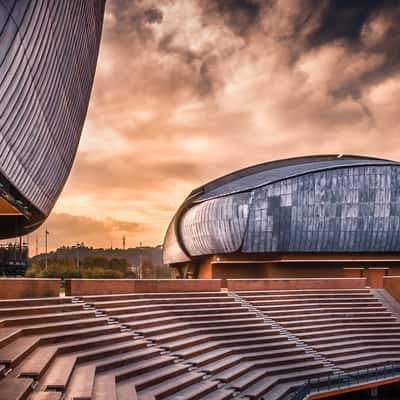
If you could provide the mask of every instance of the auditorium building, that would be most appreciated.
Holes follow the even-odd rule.
[[[325,155],[302,157],[269,162],[240,170],[224,176],[193,190],[178,210],[168,228],[164,243],[164,262],[175,268],[181,277],[209,278],[276,278],[305,277],[332,277],[372,275],[400,275],[400,164],[393,161],[368,157],[345,155]]]
[[[0,210],[0,239],[25,235],[41,225],[52,209],[69,175],[76,152],[87,111],[95,72],[103,22],[104,0],[44,1],[0,1]]]

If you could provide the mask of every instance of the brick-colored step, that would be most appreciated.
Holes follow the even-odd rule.
[[[30,396],[29,400],[61,400],[63,395],[63,393],[57,392],[35,392]]]
[[[198,382],[200,383],[193,384],[188,387],[178,391],[172,395],[165,397],[165,400],[175,400],[179,399],[192,400],[203,400],[207,394],[211,392],[215,393],[217,386],[217,382],[208,381]]]
[[[117,397],[115,377],[112,375],[96,375],[92,399],[95,400],[120,400]]]
[[[43,386],[50,390],[66,391],[65,390],[70,380],[70,379],[76,364],[76,356],[72,355],[67,355],[65,356],[57,357],[51,365],[49,371],[45,375],[42,382]]]
[[[96,370],[95,366],[91,365],[86,366],[79,366],[74,370],[73,375],[67,389],[66,398],[70,398],[72,400],[91,400],[94,386],[94,382]]]
[[[181,375],[174,376],[170,379],[165,380],[159,383],[141,391],[139,391],[139,398],[148,394],[153,396],[157,399],[162,399],[173,394],[175,394],[180,390],[192,385],[196,384],[202,380],[203,375],[197,372],[188,372]]]
[[[7,377],[0,381],[0,400],[25,400],[28,396],[32,390],[32,386],[33,380],[31,379],[21,378]]]
[[[57,392],[35,392],[30,396],[29,400],[61,400],[63,395],[63,393]]]

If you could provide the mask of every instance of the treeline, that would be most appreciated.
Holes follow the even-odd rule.
[[[126,259],[116,258],[109,259],[105,257],[85,257],[80,260],[78,266],[76,260],[69,258],[49,258],[47,264],[47,270],[45,267],[45,259],[36,257],[30,260],[29,266],[25,276],[30,277],[53,278],[61,278],[65,279],[72,278],[94,278],[117,279],[138,279],[141,273],[142,278],[148,279],[159,278],[170,278],[170,271],[168,267],[164,265],[155,265],[150,261],[145,260],[141,266],[131,266]]]

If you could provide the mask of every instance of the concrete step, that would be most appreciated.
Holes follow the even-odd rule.
[[[176,394],[176,392],[196,384],[202,380],[203,375],[197,372],[187,372],[182,375],[172,377],[148,388],[138,392],[139,398],[148,394],[152,395],[157,399],[163,399],[166,397]]]
[[[324,353],[336,350],[344,350],[356,348],[359,346],[362,347],[366,346],[369,347],[384,346],[388,345],[393,346],[400,346],[400,336],[396,339],[389,334],[383,337],[379,335],[362,335],[367,338],[356,336],[354,336],[355,340],[345,340],[338,342],[317,344],[312,346],[314,349],[320,352],[324,352]]]
[[[0,300],[0,309],[6,308],[31,307],[42,306],[53,305],[68,304],[72,304],[72,299],[68,297],[56,297],[52,298],[44,298],[22,299],[18,299]]]
[[[193,310],[189,308],[165,309],[148,311],[142,312],[138,312],[137,307],[131,306],[133,307],[110,308],[106,308],[101,310],[108,315],[115,316],[113,315],[135,314],[138,320],[144,320],[149,319],[160,318],[168,316],[193,316]],[[247,310],[247,309],[242,306],[229,306],[227,310],[222,312],[220,308],[214,309],[209,307],[205,308],[196,308],[196,315],[218,315],[223,312],[228,312],[231,314],[242,313]]]
[[[329,294],[333,295],[340,294],[353,294],[357,295],[362,294],[369,294],[371,293],[369,289],[300,289],[302,290],[296,289],[290,289],[286,290],[274,289],[275,290],[269,289],[271,290],[265,290],[243,291],[236,291],[235,293],[242,297],[251,296],[251,297],[255,296],[266,295],[286,295],[301,294],[305,295],[312,294]]]
[[[22,326],[49,323],[77,320],[84,318],[89,318],[95,316],[94,311],[75,311],[73,312],[57,313],[47,314],[49,313],[39,315],[27,316],[10,317],[6,317],[0,321],[0,325],[5,327],[16,326]]]
[[[269,308],[263,307],[262,311],[272,318],[276,318],[280,316],[295,317],[298,315],[312,314],[335,313],[339,313],[341,312],[346,314],[350,312],[351,313],[368,312],[376,312],[387,311],[385,307],[378,305],[369,304],[369,306],[355,306],[351,304],[345,306],[341,305],[329,305],[329,307],[321,305],[313,305],[312,307],[278,308],[280,309],[273,308]],[[307,306],[311,306],[308,303]]]
[[[256,325],[223,326],[222,327],[200,328],[197,329],[193,328],[176,331],[158,335],[151,335],[150,338],[160,343],[164,343],[186,338],[195,335],[207,335],[211,338],[223,338],[228,341],[231,338],[259,336],[259,335],[264,334],[268,335],[270,329],[263,324],[258,324]]]
[[[284,321],[280,322],[281,325],[288,329],[300,327],[302,329],[307,330],[310,326],[312,327],[315,325],[332,325],[342,324],[346,326],[356,326],[357,324],[374,323],[392,323],[396,324],[396,319],[393,317],[389,317],[385,316],[381,317],[379,316],[365,317],[337,317],[316,319],[310,319],[299,321]],[[400,329],[400,325],[398,324],[398,325]]]
[[[119,301],[119,300],[142,299],[150,299],[177,298],[191,298],[214,297],[220,297],[224,298],[228,297],[227,293],[221,292],[166,292],[162,293],[138,293],[118,294],[98,295],[78,296],[81,300],[88,303],[90,302]]]
[[[150,327],[172,322],[193,322],[204,321],[208,322],[215,321],[222,321],[256,318],[256,314],[248,312],[236,313],[225,313],[221,312],[220,314],[215,313],[213,314],[199,314],[196,312],[189,315],[183,315],[177,316],[174,312],[167,316],[151,319],[142,319],[134,313],[130,314],[125,314],[116,316],[117,319],[122,323],[133,321],[135,321],[134,323],[130,323],[131,329],[136,329]]]
[[[247,327],[252,326],[262,326],[265,322],[260,318],[244,318],[242,319],[234,319],[220,320],[198,321],[178,322],[170,324],[162,324],[158,326],[149,327],[149,328],[136,329],[134,324],[129,323],[125,325],[130,327],[136,332],[142,333],[144,335],[149,336],[166,333],[173,332],[178,330],[182,330],[190,328],[198,328],[202,330],[205,329],[209,331],[213,329],[217,330],[220,329],[226,330],[234,326],[235,330],[242,329],[243,326]]]
[[[73,355],[66,355],[64,356],[56,357],[45,374],[41,383],[48,390],[65,391],[69,382],[76,364],[77,358]]]
[[[0,308],[0,321],[5,317],[26,316],[26,315],[31,316],[37,314],[42,314],[65,313],[83,310],[83,304],[71,304],[65,303],[67,304],[45,305],[40,306],[5,308]]]
[[[297,334],[304,342],[315,345],[327,343],[338,343],[338,341],[345,341],[357,339],[374,338],[378,337],[381,338],[400,338],[400,329],[396,327],[394,328],[381,328],[376,324],[370,327],[365,327],[361,330],[357,328],[328,329],[307,333],[302,332]]]
[[[289,374],[297,378],[302,375],[307,376],[313,376],[313,374],[322,372],[326,373],[330,372],[330,369],[324,368],[320,362],[316,361],[307,361],[305,362],[295,362],[290,365],[282,365],[266,368],[255,368],[235,379],[230,382],[230,386],[242,391],[250,387],[251,385],[256,384],[264,378],[271,378],[278,376]]]
[[[11,343],[5,346],[0,349],[0,363],[8,366],[9,367],[13,367],[21,361],[25,357],[28,355],[35,349],[39,342],[39,336],[24,336],[15,340]]]
[[[96,369],[92,364],[87,366],[80,366],[76,367],[74,371],[66,392],[66,398],[70,398],[72,400],[91,400],[93,392]]]
[[[87,303],[94,306],[98,309],[102,309],[106,308],[134,306],[138,308],[142,306],[161,306],[167,308],[171,306],[178,305],[182,307],[195,307],[202,303],[206,307],[210,305],[218,304],[222,305],[226,305],[227,303],[234,304],[236,303],[234,299],[230,297],[203,297],[201,298],[183,298],[145,299],[124,300],[118,301],[113,301],[93,302]]]
[[[315,336],[319,337],[325,334],[329,336],[331,331],[338,329],[342,329],[342,333],[347,329],[358,330],[359,334],[360,333],[365,330],[378,328],[383,329],[387,332],[391,329],[395,332],[400,332],[400,324],[396,322],[388,321],[390,322],[383,321],[355,322],[342,320],[329,323],[322,324],[318,323],[314,325],[311,324],[307,326],[296,326],[290,327],[290,331],[300,337],[312,337],[313,333],[315,333]],[[289,328],[287,325],[286,327],[288,330]]]
[[[0,381],[0,400],[26,400],[29,394],[31,393],[32,389],[33,380],[31,379],[22,378],[6,377]]]
[[[135,387],[134,385],[128,382],[126,383],[118,384],[116,388],[117,398],[117,400],[138,400],[138,398]]]
[[[57,392],[34,392],[29,398],[29,400],[61,400],[63,395],[63,393]]]
[[[92,400],[118,400],[117,395],[115,377],[112,375],[96,375],[94,387],[93,392]]]
[[[143,390],[151,387],[169,379],[174,377],[181,376],[188,370],[187,366],[178,363],[174,363],[160,368],[156,368],[149,372],[145,372],[130,379],[130,382],[134,384],[137,392],[143,391]]]
[[[46,347],[40,347],[33,351],[29,358],[23,362],[19,369],[19,375],[22,377],[29,377],[35,379],[41,377],[48,367],[53,360],[57,353],[57,346],[48,346]]]
[[[234,392],[234,390],[221,388],[221,389],[214,390],[210,393],[206,395],[201,398],[203,400],[224,400],[231,399]]]
[[[273,316],[269,314],[269,316],[279,323],[292,323],[294,318],[300,324],[302,320],[307,323],[307,321],[311,321],[333,319],[343,318],[344,319],[374,318],[379,317],[379,318],[392,317],[392,314],[383,309],[379,311],[367,312],[357,312],[351,309],[350,309],[345,312],[341,311],[335,312],[327,312],[311,313],[294,315],[280,316]]]
[[[114,355],[109,357],[105,356],[100,361],[96,363],[98,373],[99,372],[103,372],[137,363],[143,360],[153,359],[156,357],[160,356],[160,350],[155,347],[146,347],[144,348],[139,348],[135,350],[131,351],[127,351],[122,354]]]
[[[170,356],[160,356],[153,358],[147,359],[131,364],[113,369],[112,373],[115,377],[117,383],[133,378],[146,373],[150,371],[154,371],[163,367],[173,364],[174,358]]]
[[[205,381],[197,383],[190,385],[190,386],[178,391],[173,394],[169,396],[165,397],[165,400],[203,400],[207,394],[211,393],[215,393],[217,386],[217,382],[208,381]]]

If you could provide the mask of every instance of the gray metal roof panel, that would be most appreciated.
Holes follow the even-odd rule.
[[[213,188],[207,190],[208,184],[203,186],[204,193],[200,192],[193,200],[194,204],[215,198],[254,189],[283,179],[326,169],[330,169],[369,165],[400,165],[394,161],[377,159],[361,158],[345,158],[327,159],[327,160],[308,162],[300,164],[286,165],[276,168],[266,169],[245,175],[241,174],[235,179],[233,174],[231,179],[227,182],[217,186],[218,180],[212,183]]]

